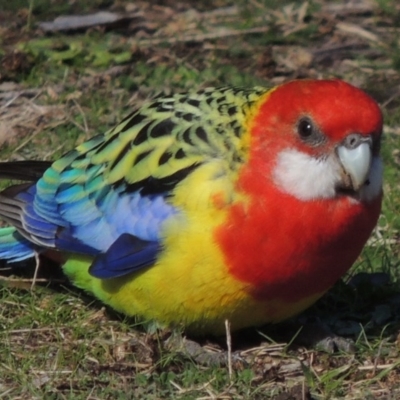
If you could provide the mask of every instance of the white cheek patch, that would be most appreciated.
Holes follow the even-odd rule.
[[[332,198],[337,196],[336,188],[341,181],[341,174],[342,168],[337,158],[333,155],[326,158],[322,158],[318,159],[299,151],[292,149],[282,151],[278,156],[276,164],[273,172],[273,179],[276,185],[283,191],[303,201]],[[359,199],[369,201],[373,199],[380,193],[382,184],[382,163],[380,158],[374,157],[372,161],[371,169],[368,178],[369,184],[362,187],[359,194]]]
[[[317,159],[305,153],[293,149],[289,149],[281,152],[278,156],[276,165],[273,171],[273,179],[277,186],[285,192],[294,196],[300,200],[311,200],[321,198],[333,198],[336,194],[335,187],[340,178],[340,167],[331,157],[326,159]]]

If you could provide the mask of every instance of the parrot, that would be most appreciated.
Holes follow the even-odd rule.
[[[18,180],[0,192],[0,218],[8,225],[0,230],[0,259],[11,264],[34,257],[57,260],[67,278],[76,286],[121,313],[170,327],[182,327],[187,333],[221,335],[228,320],[232,331],[282,321],[299,313],[314,303],[344,275],[357,259],[377,223],[381,209],[383,165],[380,152],[383,119],[379,104],[364,91],[340,79],[298,79],[270,87],[210,87],[189,90],[185,93],[161,94],[146,100],[115,127],[80,144],[55,161],[26,160],[0,162],[0,178]]]

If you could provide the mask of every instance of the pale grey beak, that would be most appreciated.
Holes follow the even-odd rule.
[[[371,166],[372,158],[371,141],[356,134],[351,134],[346,140],[344,144],[340,145],[337,149],[337,153],[345,174],[350,182],[348,182],[354,191],[358,191],[367,181]]]

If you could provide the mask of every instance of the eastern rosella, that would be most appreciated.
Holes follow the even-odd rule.
[[[57,251],[62,260],[63,270],[75,285],[89,292],[118,311],[170,325],[181,325],[191,332],[219,334],[224,331],[224,321],[229,320],[233,329],[280,321],[301,311],[313,303],[337,281],[354,263],[376,224],[380,212],[382,193],[382,164],[379,151],[383,117],[376,102],[361,90],[339,80],[298,80],[269,89],[259,87],[248,89],[227,87],[206,89],[191,93],[157,97],[133,112],[114,128],[85,142],[53,163],[32,161],[0,163],[0,177],[23,179],[27,182],[9,187],[0,195],[0,216],[12,226],[0,230],[0,257],[14,263],[41,253],[43,258]]]

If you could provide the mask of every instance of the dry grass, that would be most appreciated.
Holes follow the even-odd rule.
[[[287,324],[232,335],[230,346],[225,338],[185,339],[177,332],[145,328],[116,314],[71,288],[57,275],[53,285],[47,287],[49,270],[42,271],[33,290],[28,272],[4,268],[0,294],[0,398],[27,399],[41,398],[58,399],[170,399],[289,399],[368,398],[393,399],[400,396],[400,312],[400,292],[398,284],[400,209],[399,185],[400,67],[399,37],[400,29],[400,6],[389,0],[334,3],[322,0],[297,3],[255,0],[248,2],[178,2],[165,0],[161,2],[116,2],[96,0],[86,3],[53,1],[37,0],[31,3],[33,7],[11,11],[9,1],[0,14],[0,139],[2,159],[54,159],[88,137],[113,125],[144,99],[158,92],[229,83],[237,85],[274,84],[296,78],[340,77],[368,91],[381,103],[385,116],[385,138],[382,149],[386,166],[384,207],[379,226],[350,275],[361,272],[380,272],[357,284],[341,283],[311,310]],[[45,36],[36,23],[67,13],[89,12],[102,5],[109,11],[132,15],[124,24],[98,27]],[[336,333],[355,340],[355,352],[329,354],[316,350],[309,345],[307,327],[320,320]]]

